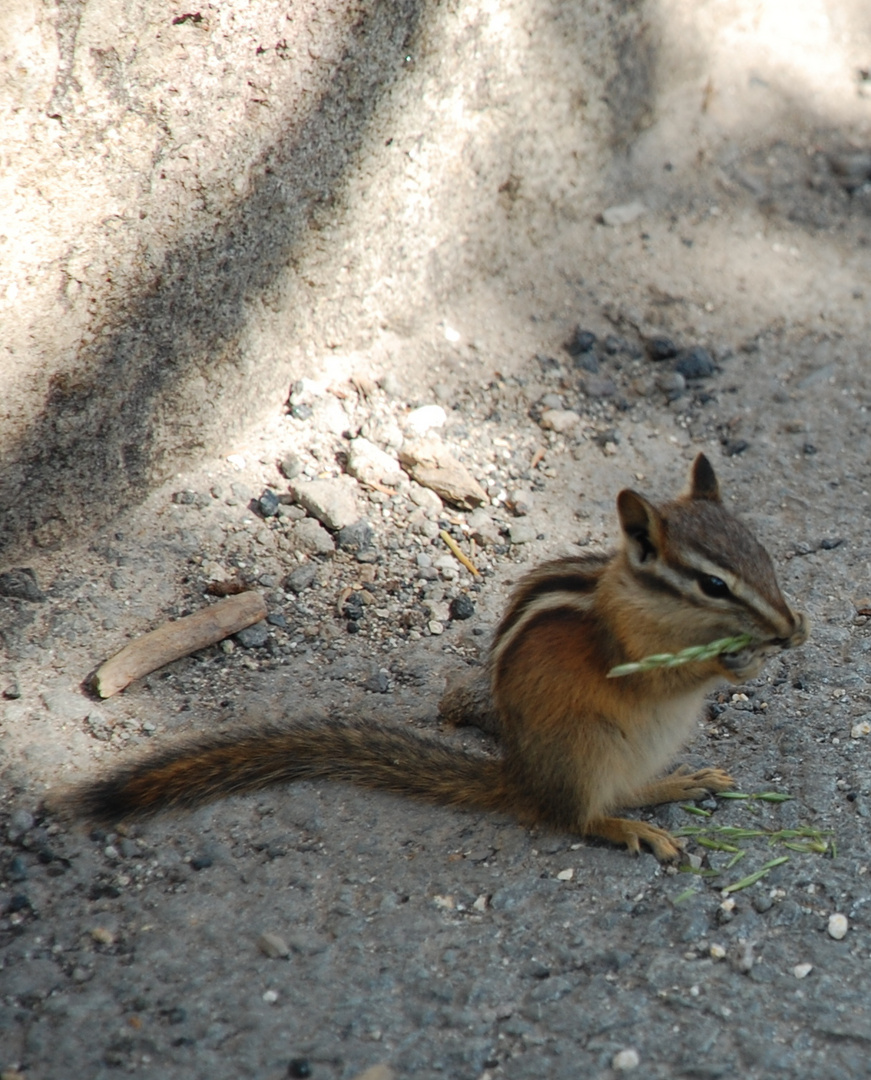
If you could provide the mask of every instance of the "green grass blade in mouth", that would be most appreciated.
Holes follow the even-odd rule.
[[[731,637],[719,639],[706,645],[688,647],[677,653],[653,654],[638,661],[617,665],[609,671],[608,678],[614,678],[661,668],[670,668],[693,662],[707,661],[723,654],[738,652],[750,645],[754,639],[749,635],[744,634]]]

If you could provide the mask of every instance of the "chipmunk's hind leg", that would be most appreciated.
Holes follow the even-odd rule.
[[[641,844],[645,844],[661,862],[676,862],[684,852],[679,840],[660,827],[636,820],[612,817],[601,817],[590,820],[585,827],[585,835],[599,837],[619,845],[625,845],[632,854],[641,854]]]

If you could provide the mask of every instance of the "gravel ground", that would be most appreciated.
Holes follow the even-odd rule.
[[[61,535],[51,489],[20,487],[19,518],[52,525],[35,547],[0,567],[0,848],[0,1078],[212,1077],[415,1078],[663,1077],[855,1077],[864,1075],[871,1032],[871,860],[865,823],[871,810],[871,585],[868,581],[871,436],[866,303],[871,163],[862,71],[849,123],[819,96],[813,113],[774,108],[804,88],[791,67],[786,89],[750,49],[741,68],[723,36],[685,98],[660,96],[655,117],[638,110],[648,91],[636,52],[609,101],[626,102],[612,165],[578,179],[586,137],[568,146],[576,96],[552,102],[566,127],[509,126],[526,82],[478,85],[482,103],[460,149],[413,139],[415,94],[447,129],[436,87],[475,77],[478,50],[499,49],[499,17],[483,4],[467,32],[427,45],[398,100],[395,173],[419,184],[399,212],[373,180],[346,278],[336,269],[350,225],[347,204],[323,207],[324,241],[304,268],[327,298],[295,322],[298,380],[265,402],[262,421],[179,473],[124,510],[98,487],[95,531]],[[342,787],[301,784],[112,832],[53,816],[46,796],[156,743],[193,730],[301,715],[379,717],[486,749],[485,733],[447,730],[437,712],[444,686],[480,661],[513,581],[536,560],[617,543],[614,495],[627,484],[655,497],[674,494],[698,450],[713,459],[729,505],[750,523],[773,555],[785,593],[813,622],[809,644],[772,662],[757,681],[713,695],[685,761],[727,768],[746,794],[785,793],[787,801],[714,799],[656,810],[653,821],[696,831],[687,841],[693,873],[483,814],[454,812]],[[87,693],[87,675],[129,640],[240,585],[261,589],[269,608],[266,623],[157,671],[105,702]],[[463,510],[444,502],[398,464],[420,438],[461,464]],[[566,22],[551,28],[568,72],[573,40],[593,54],[607,38],[598,11],[563,8]],[[420,273],[408,286],[365,259],[385,221],[398,246],[407,237]],[[527,4],[505,4],[518,36],[504,52],[533,81],[552,45],[522,31]],[[455,208],[422,240],[411,226],[430,199],[421,179],[443,166]],[[527,141],[493,140],[505,168],[486,172],[472,152],[490,130],[484,122]],[[500,202],[483,210],[450,170],[452,160],[487,181]],[[446,547],[443,530],[475,561],[476,577]],[[593,94],[588,121],[601,137],[603,101]],[[742,104],[750,117],[740,138],[728,118]],[[57,468],[90,475],[72,453]],[[371,302],[369,271],[390,301]],[[660,41],[663,64],[679,54]]]
[[[851,525],[864,510],[860,479],[842,469],[841,448],[868,455],[867,387],[831,373],[838,344],[770,337],[656,360],[663,340],[612,334],[574,357],[565,348],[525,359],[513,374],[438,390],[438,400],[409,401],[395,383],[298,384],[272,428],[246,449],[178,479],[64,561],[33,562],[29,599],[4,599],[7,796],[3,824],[3,1052],[6,1075],[60,1076],[76,1061],[79,1075],[214,1075],[351,1077],[380,1062],[407,1076],[608,1076],[635,1063],[649,1076],[859,1075],[868,1039],[869,947],[866,744],[869,678],[864,539]],[[704,875],[678,873],[607,847],[525,830],[508,820],[436,809],[339,787],[302,785],[111,833],[71,827],[40,810],[39,791],[120,759],[140,745],[195,727],[295,714],[381,716],[434,729],[444,682],[479,659],[511,579],[544,554],[614,541],[613,493],[624,481],[663,495],[676,486],[698,447],[714,455],[728,498],[740,509],[760,486],[773,495],[747,515],[775,555],[785,588],[814,618],[813,643],[774,662],[758,682],[718,694],[686,759],[726,766],[746,793],[784,792],[791,802],[705,800],[702,818],[675,806],[656,812],[663,825],[823,830],[824,853],[794,850],[759,834],[734,841],[743,858],[688,842]],[[77,685],[90,668],[132,634],[202,606],[210,586],[229,579],[262,588],[271,614],[248,644],[233,639],[170,665],[105,703],[93,700]],[[395,469],[395,495],[348,480],[349,432],[367,431],[388,448],[419,419],[421,404],[445,424],[434,431],[489,491],[485,510],[452,511]],[[358,499],[362,543],[344,547],[292,499],[304,479],[320,478]],[[437,534],[449,529],[482,570],[476,579],[454,559]],[[675,394],[675,369],[708,356],[707,375]],[[785,855],[758,883],[725,895],[723,888]],[[574,414],[565,434],[545,429],[550,408]],[[841,419],[827,430],[801,420],[823,406]],[[784,457],[775,479],[765,449],[777,440]],[[828,927],[834,913],[847,917],[847,934],[838,941]],[[458,596],[475,605],[470,619],[451,617]],[[302,524],[317,551],[300,550]],[[468,731],[444,737],[486,742]]]

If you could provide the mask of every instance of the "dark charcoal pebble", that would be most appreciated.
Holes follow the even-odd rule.
[[[750,445],[748,441],[740,439],[728,440],[724,445],[724,452],[727,457],[735,456],[744,452]]]
[[[358,621],[362,619],[364,614],[364,603],[359,593],[352,593],[345,602],[342,611],[343,615],[347,618],[354,621]]]
[[[813,455],[817,453],[817,448],[813,443],[808,442],[803,445],[803,452],[809,456]]]
[[[565,349],[571,356],[576,357],[584,353],[591,351],[595,345],[597,339],[595,334],[578,326],[573,333],[571,337],[565,344]]]
[[[285,580],[284,587],[298,594],[310,587],[313,583],[318,569],[314,563],[304,563],[291,572]]]
[[[821,550],[832,550],[838,547],[844,543],[844,538],[839,537],[837,538],[826,538],[821,541],[820,546]]]
[[[265,619],[238,632],[235,636],[236,640],[245,648],[256,648],[265,646],[268,640],[268,625]]]
[[[271,625],[284,629],[288,626],[287,620],[283,614],[279,613],[271,613],[267,615],[267,622]]]
[[[288,1067],[288,1076],[294,1080],[304,1080],[312,1075],[312,1071],[311,1066],[308,1060],[303,1058],[297,1058],[290,1061]]]
[[[260,513],[264,518],[273,517],[278,513],[279,505],[279,499],[275,492],[266,489],[259,498],[258,503],[258,508]]]
[[[651,360],[658,362],[674,358],[678,353],[678,348],[672,340],[666,337],[655,337],[648,339],[646,343],[648,354]]]
[[[475,604],[467,594],[460,594],[451,601],[450,608],[450,614],[452,619],[459,620],[464,620],[470,618],[475,612],[476,608]]]
[[[710,353],[702,347],[696,346],[681,351],[674,366],[675,371],[679,373],[689,380],[697,380],[711,377],[715,372],[715,363]]]
[[[374,531],[371,525],[364,518],[340,529],[336,535],[336,541],[339,548],[350,551],[359,551],[371,548],[374,540]]]
[[[33,569],[26,568],[15,568],[0,574],[0,595],[35,602],[44,602],[46,598],[39,586]]]
[[[213,859],[207,855],[195,856],[190,861],[190,865],[193,870],[197,871],[209,868],[213,865]]]
[[[360,627],[358,622],[353,620],[349,620],[346,627],[348,633],[355,634],[360,632]]]

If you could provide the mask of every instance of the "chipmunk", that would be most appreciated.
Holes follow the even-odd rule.
[[[790,609],[779,588],[770,557],[748,529],[724,508],[712,464],[701,453],[693,462],[688,493],[659,507],[628,488],[619,493],[616,504],[624,542],[615,553],[562,558],[541,565],[521,579],[494,634],[488,667],[493,704],[501,725],[501,755],[492,759],[407,730],[380,724],[294,721],[258,730],[211,734],[159,750],[79,789],[75,799],[78,809],[94,819],[113,820],[199,804],[222,797],[301,779],[337,780],[418,797],[437,803],[509,813],[523,821],[622,844],[634,853],[646,844],[661,861],[675,860],[681,851],[678,841],[664,829],[642,821],[612,816],[614,810],[694,798],[734,786],[730,776],[716,768],[657,775],[690,737],[707,691],[723,679],[738,683],[757,676],[768,656],[803,643],[809,634],[807,617]],[[608,672],[617,664],[741,634],[751,634],[754,644],[736,654],[609,679]]]

